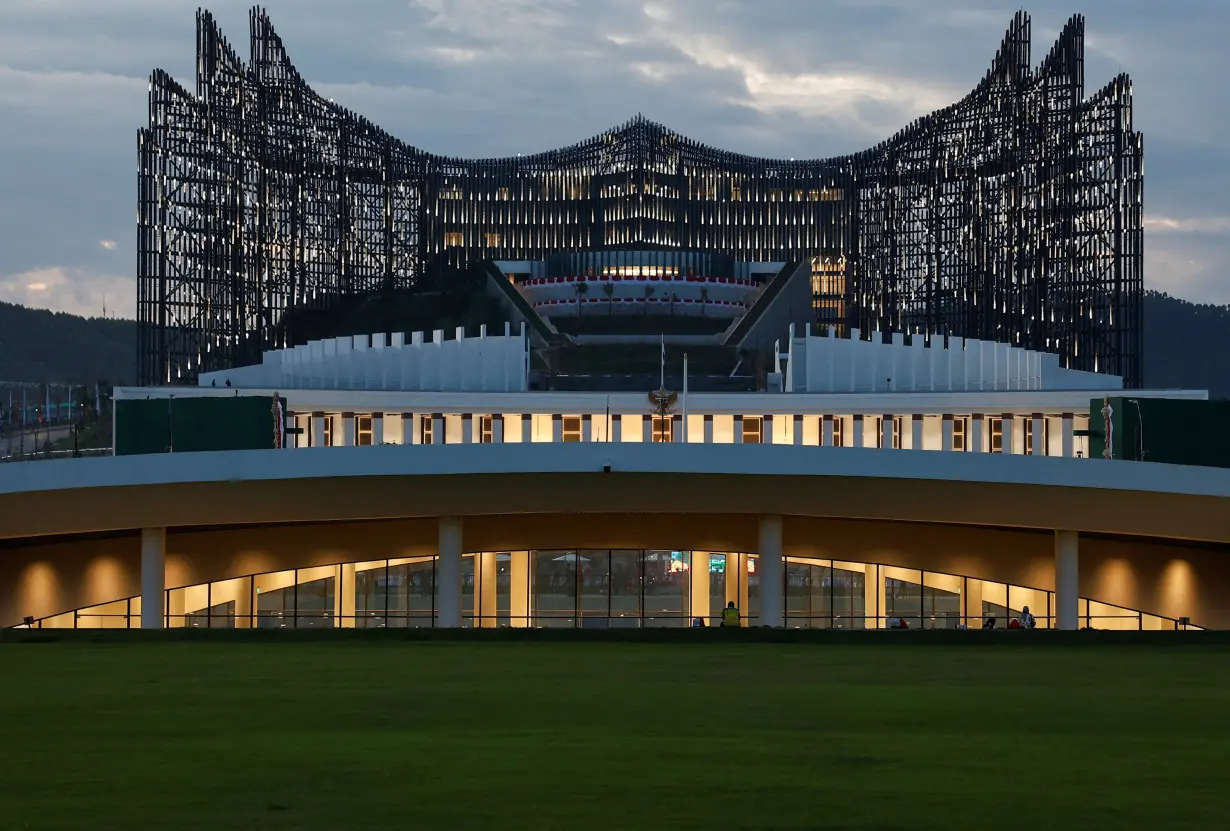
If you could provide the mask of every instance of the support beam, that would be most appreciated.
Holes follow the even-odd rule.
[[[436,626],[443,628],[461,628],[461,577],[462,543],[462,520],[458,517],[441,517],[438,521],[437,599],[436,603],[437,617]]]
[[[166,528],[147,528],[141,530],[141,586],[142,590],[141,611],[141,629],[160,629],[164,627]]]
[[[784,601],[783,574],[784,568],[782,534],[782,518],[778,515],[761,515],[759,519],[759,579],[761,603],[761,625],[768,627],[780,628],[784,622]]]
[[[883,569],[877,564],[866,564],[865,569],[865,606],[864,610],[865,620],[865,628],[871,629],[884,628],[886,624],[886,608],[885,583]]]
[[[356,602],[356,563],[344,563],[336,566],[334,593],[334,628],[355,628]]]
[[[510,625],[514,628],[530,628],[533,624],[532,588],[529,551],[512,551],[510,555]]]
[[[1056,618],[1056,628],[1062,630],[1075,630],[1079,628],[1079,541],[1077,531],[1057,530],[1055,534],[1054,548],[1055,556]]]
[[[474,580],[473,611],[475,628],[496,628],[498,624],[497,611],[498,584],[497,579],[497,554],[493,552],[481,552],[474,554]]]

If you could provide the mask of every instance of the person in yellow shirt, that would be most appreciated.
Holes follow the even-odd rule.
[[[733,627],[737,628],[741,626],[741,620],[739,611],[734,602],[730,601],[722,613],[721,627]]]

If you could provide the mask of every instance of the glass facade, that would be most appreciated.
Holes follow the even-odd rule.
[[[461,618],[465,627],[627,628],[691,626],[698,617],[715,626],[727,602],[736,602],[746,626],[760,625],[761,591],[758,557],[753,554],[660,550],[576,549],[465,554],[461,571]],[[435,626],[438,607],[437,557],[424,557],[331,565],[259,574],[166,591],[166,626],[205,628],[398,628]],[[783,619],[787,628],[862,629],[896,626],[927,629],[1010,625],[1028,607],[1041,629],[1054,626],[1054,592],[954,575],[875,564],[787,556],[783,571]],[[133,596],[35,621],[39,628],[135,628],[140,626],[141,599]],[[1080,626],[1100,629],[1159,630],[1180,628],[1177,621],[1082,598],[1079,606]]]

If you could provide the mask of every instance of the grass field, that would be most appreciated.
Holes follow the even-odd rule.
[[[1225,763],[1230,648],[1213,646],[965,647],[874,643],[855,645],[554,643],[411,643],[341,640],[297,643],[202,643],[0,644],[0,736],[0,829],[126,829],[684,828],[983,829],[1164,829],[1225,827],[1230,811],[1230,768]]]

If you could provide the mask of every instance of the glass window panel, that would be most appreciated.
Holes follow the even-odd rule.
[[[609,552],[605,550],[578,550],[578,574],[580,597],[580,608],[584,617],[600,617],[605,620],[608,616],[609,608]]]
[[[355,564],[355,628],[379,628],[386,625],[385,619],[388,608],[388,561],[374,561]]]
[[[921,572],[917,570],[885,566],[882,570],[885,584],[885,617],[903,618],[910,628],[922,628],[926,619],[923,613],[922,578]]]
[[[535,597],[536,625],[545,627],[576,626],[577,596],[577,552],[569,550],[532,551],[533,564],[532,568]]]
[[[327,628],[333,626],[335,577],[326,577],[299,583],[290,589],[282,590],[289,593],[294,603],[294,627],[299,628]]]
[[[689,585],[687,565],[690,561],[690,552],[658,550],[651,550],[644,553],[644,570],[645,626],[679,625],[688,613]]]
[[[612,550],[610,554],[610,601],[611,626],[635,627],[640,625],[642,590],[642,552],[638,550]]]

